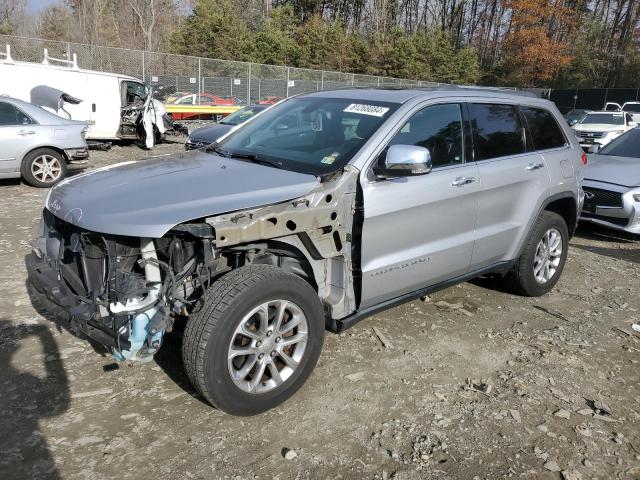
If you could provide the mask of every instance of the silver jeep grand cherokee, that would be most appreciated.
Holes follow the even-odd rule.
[[[295,97],[271,108],[207,149],[96,170],[58,184],[47,198],[38,245],[27,261],[31,284],[65,311],[72,329],[108,346],[117,360],[149,362],[161,346],[165,333],[183,327],[183,364],[192,383],[210,403],[231,414],[250,415],[270,409],[293,395],[309,376],[320,354],[325,328],[339,333],[368,315],[483,274],[498,274],[519,294],[538,297],[552,289],[560,277],[581,206],[581,149],[555,107],[549,101],[497,90],[447,87],[428,90],[352,90],[324,91]]]

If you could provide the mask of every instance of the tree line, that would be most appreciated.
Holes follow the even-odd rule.
[[[45,38],[154,50],[224,59],[446,82],[528,87],[640,87],[640,0],[211,0],[70,0],[49,6],[29,22],[22,10],[26,0],[0,0],[0,33],[21,33],[27,31]]]

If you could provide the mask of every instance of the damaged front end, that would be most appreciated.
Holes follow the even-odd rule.
[[[184,134],[185,128],[181,125],[175,124],[171,118],[167,113],[163,103],[153,98],[151,90],[144,99],[136,97],[135,101],[126,104],[121,108],[120,125],[117,133],[117,137],[123,140],[131,140],[139,142],[142,146],[149,149],[163,140],[165,134],[169,132],[174,132],[177,134]]]
[[[326,178],[307,194],[289,200],[203,217],[174,225],[161,233],[161,237],[150,238],[158,229],[136,229],[148,233],[143,237],[101,233],[81,227],[90,225],[91,213],[62,205],[74,201],[64,184],[54,190],[43,213],[40,237],[27,261],[30,283],[42,294],[62,309],[74,333],[83,334],[108,347],[118,361],[149,361],[161,346],[164,334],[171,331],[176,320],[187,318],[202,306],[204,292],[226,272],[252,264],[272,265],[305,279],[315,290],[324,306],[329,328],[336,329],[334,322],[353,313],[357,307],[360,285],[358,248],[353,249],[354,235],[358,240],[360,219],[356,189],[358,170],[348,166],[341,174]],[[78,191],[82,191],[82,179],[75,179]]]
[[[120,360],[148,362],[161,346],[164,333],[171,331],[176,316],[188,313],[218,268],[217,261],[213,258],[212,231],[207,225],[181,225],[161,239],[140,238],[110,235],[87,231],[59,219],[44,209],[41,235],[31,255],[27,256],[27,268],[32,286],[64,311],[72,331],[77,335],[81,333],[110,348],[115,358]]]

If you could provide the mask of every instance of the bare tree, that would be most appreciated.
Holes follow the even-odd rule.
[[[26,0],[0,0],[0,34],[11,34],[22,33],[21,31],[24,27],[26,16]]]
[[[138,25],[144,36],[144,50],[152,50],[154,46],[154,29],[156,22],[156,0],[129,0],[129,4],[136,16],[138,21]]]

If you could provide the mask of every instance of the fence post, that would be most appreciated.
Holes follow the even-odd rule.
[[[247,88],[247,105],[251,105],[251,63],[249,63],[248,66]]]
[[[380,77],[377,77],[377,87],[381,86],[380,85]]]
[[[351,86],[354,86],[355,82],[355,74],[352,74],[352,77]]]
[[[230,95],[232,98],[233,94],[233,88],[234,78],[233,73],[230,79]]]
[[[197,84],[198,92],[198,105],[200,105],[200,95],[202,92],[202,82],[201,63],[201,58],[198,58],[198,80]]]
[[[321,72],[321,85],[320,89],[323,90],[324,88],[324,73],[325,73],[323,69]]]
[[[145,52],[144,50],[140,53],[142,53],[142,77],[143,83],[146,82],[145,62]]]
[[[289,89],[290,71],[290,67],[287,67],[286,87],[286,98],[288,98],[289,94]]]

